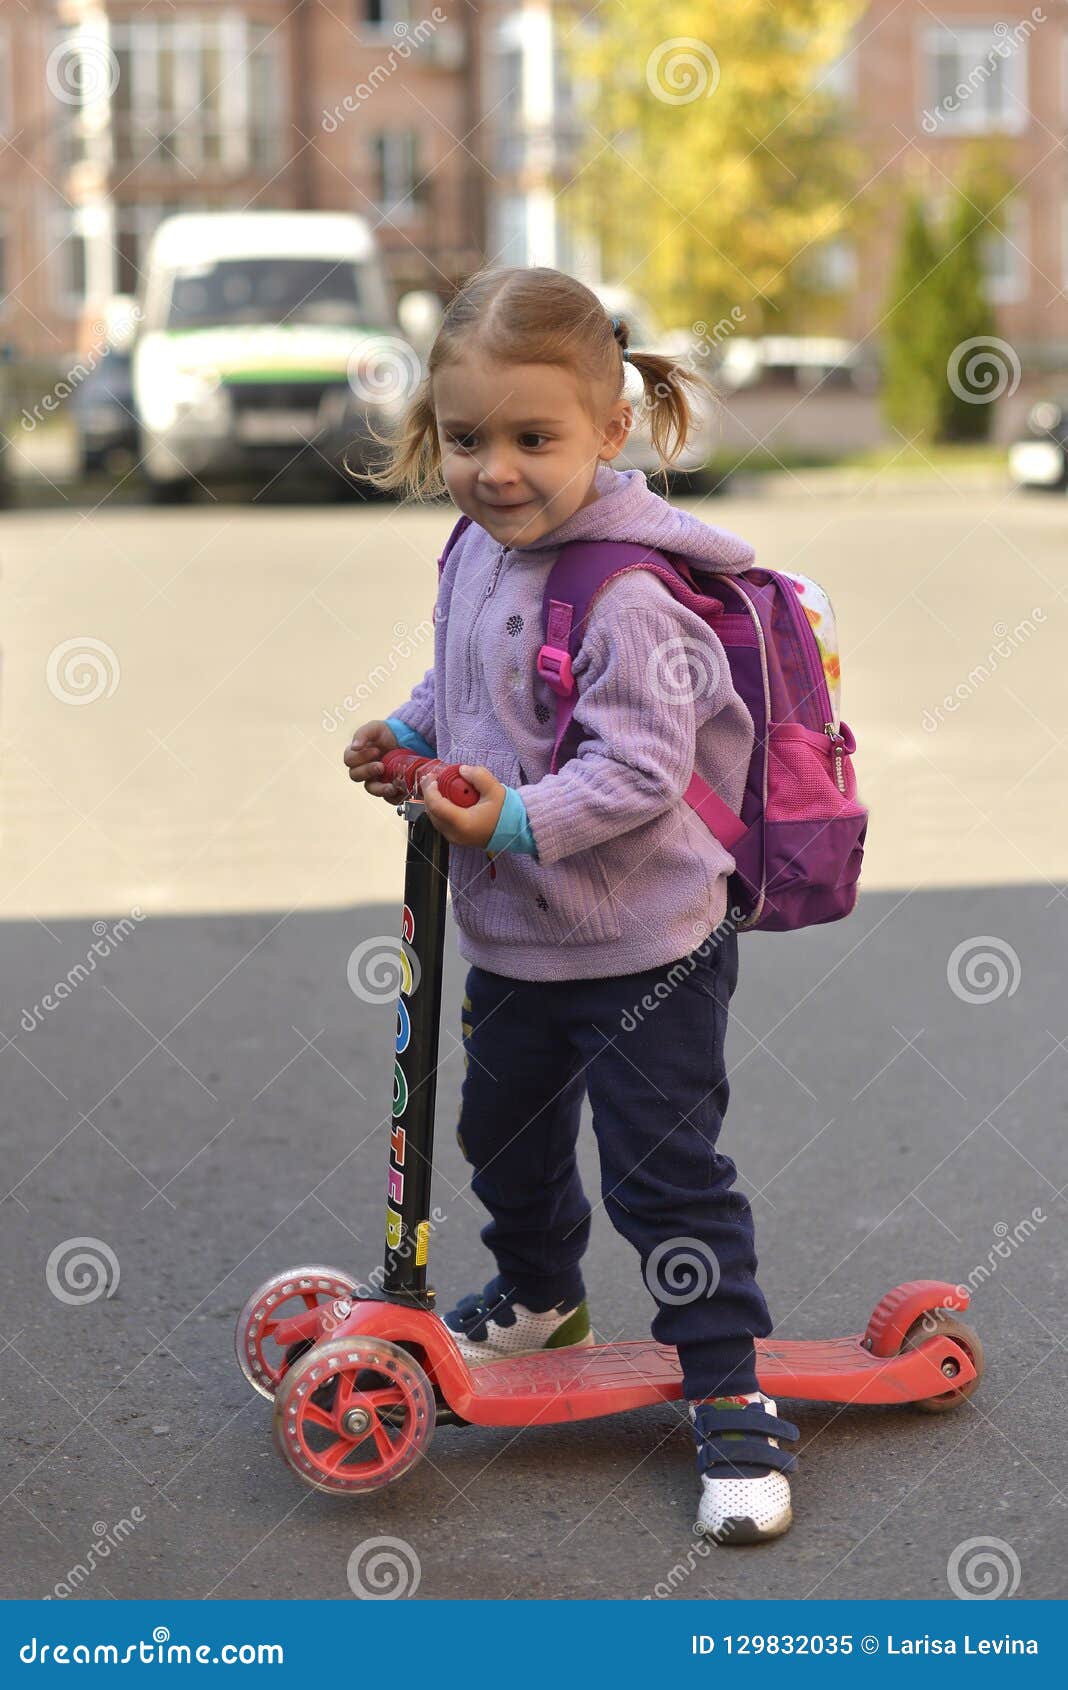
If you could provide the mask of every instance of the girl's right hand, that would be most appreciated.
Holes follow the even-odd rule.
[[[364,783],[368,793],[382,797],[394,805],[404,801],[407,794],[402,784],[384,780],[381,759],[386,752],[399,748],[396,736],[384,720],[373,720],[357,728],[342,758],[348,767],[351,780]]]

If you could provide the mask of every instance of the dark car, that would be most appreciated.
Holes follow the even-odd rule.
[[[89,372],[73,394],[71,404],[79,439],[80,462],[84,475],[126,468],[136,460],[138,453],[138,429],[133,407],[131,361],[129,353],[112,348]]]
[[[1009,469],[1012,480],[1018,487],[1062,491],[1068,490],[1068,394],[1062,400],[1042,399],[1033,405],[1028,415],[1026,433],[1011,444],[1009,451]]]

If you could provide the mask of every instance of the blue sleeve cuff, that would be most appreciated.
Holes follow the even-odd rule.
[[[506,787],[504,803],[494,832],[486,846],[487,851],[493,853],[510,850],[537,856],[537,849],[523,799],[515,788]]]
[[[423,736],[398,717],[391,716],[385,719],[387,725],[393,732],[400,748],[414,750],[425,756],[436,756],[434,748],[430,746]]]

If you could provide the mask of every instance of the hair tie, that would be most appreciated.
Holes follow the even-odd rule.
[[[621,320],[619,316],[612,316],[613,335],[618,339],[618,334],[621,324]],[[629,361],[629,349],[621,344],[622,361]]]

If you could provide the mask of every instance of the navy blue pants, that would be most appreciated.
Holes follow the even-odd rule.
[[[724,924],[684,958],[646,971],[601,979],[530,982],[470,966],[464,1003],[465,1074],[457,1139],[473,1170],[472,1189],[492,1217],[480,1235],[525,1306],[543,1311],[565,1298],[570,1306],[586,1295],[580,1264],[590,1235],[591,1207],[580,1182],[575,1153],[583,1094],[589,1094],[600,1161],[602,1203],[612,1223],[639,1253],[644,1281],[659,1306],[650,1328],[656,1341],[678,1348],[686,1398],[757,1390],[753,1339],[773,1330],[768,1308],[757,1282],[752,1214],[747,1198],[733,1187],[738,1169],[715,1149],[729,1096],[724,1054],[729,999],[738,981],[738,934]]]

